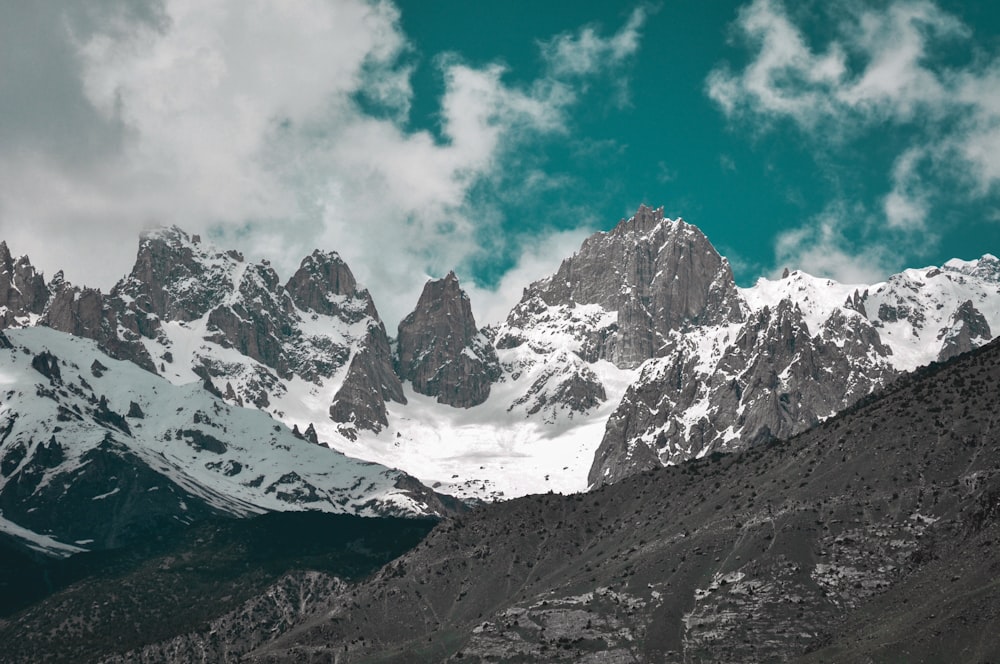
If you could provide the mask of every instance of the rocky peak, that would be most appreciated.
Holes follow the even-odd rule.
[[[290,378],[293,370],[298,368],[289,359],[286,341],[294,335],[295,324],[298,318],[288,294],[282,289],[278,276],[266,261],[245,266],[234,293],[230,294],[208,313],[207,330],[212,334],[207,338],[225,347],[231,347],[273,369],[283,378]]]
[[[627,235],[633,233],[648,233],[654,230],[665,220],[662,206],[658,208],[653,209],[644,204],[640,205],[634,216],[628,219],[622,219],[611,232],[611,234]]]
[[[607,312],[617,312],[617,329],[600,341],[597,356],[625,368],[635,367],[656,354],[670,331],[693,325],[710,325],[743,320],[743,309],[730,266],[699,229],[681,220],[664,220],[662,208],[654,210],[643,205],[631,219],[623,220],[610,233],[598,233],[585,240],[578,253],[563,261],[555,275],[533,284],[526,290],[522,304],[537,298],[547,305],[597,304]],[[515,308],[508,322],[523,328],[524,309]]]
[[[321,314],[340,317],[351,322],[356,322],[367,316],[376,316],[373,302],[367,291],[359,288],[354,276],[347,265],[336,252],[325,252],[318,250],[303,259],[298,270],[289,280],[285,287],[297,307],[304,311],[313,311]]]
[[[39,320],[39,324],[76,336],[92,339],[97,342],[104,352],[117,359],[131,360],[141,367],[155,373],[154,363],[137,335],[127,330],[119,330],[117,314],[106,296],[98,289],[76,286],[67,281],[60,270],[53,278],[50,284],[52,293],[51,298]]]
[[[970,261],[965,261],[958,259],[953,259],[945,263],[943,270],[974,277],[995,283],[1000,283],[1000,259],[991,254],[987,253],[978,259]]]
[[[52,298],[42,317],[41,324],[70,334],[100,341],[105,334],[103,329],[108,325],[104,298],[100,291],[96,289],[75,286],[66,280],[60,271],[52,281]]]
[[[212,252],[176,226],[143,233],[135,264],[130,274],[112,290],[112,296],[122,298],[140,312],[166,320],[191,321],[201,317],[218,304],[223,297],[234,289],[234,276],[245,259],[238,251]]]
[[[399,378],[393,370],[393,359],[390,343],[383,323],[375,317],[368,322],[367,332],[352,360],[341,388],[337,392],[329,409],[329,417],[340,424],[339,432],[352,440],[356,438],[358,429],[366,429],[378,433],[388,424],[386,402],[393,401],[403,404],[407,403]]]
[[[484,402],[490,393],[490,386],[500,375],[499,364],[492,346],[476,326],[468,296],[461,288],[454,272],[450,272],[446,277],[426,283],[415,309],[398,326],[397,372],[402,379],[411,381],[416,392],[430,396],[436,396],[439,402],[458,407],[469,407]]]
[[[976,308],[970,299],[960,304],[950,317],[947,325],[941,329],[937,338],[944,341],[937,360],[944,361],[978,347],[988,342],[992,337],[991,329],[984,315]]]
[[[869,295],[867,288],[862,295],[858,289],[855,289],[852,295],[848,296],[844,304],[844,308],[853,310],[858,312],[867,318],[868,314],[864,303]]]
[[[27,257],[13,258],[6,243],[0,241],[0,329],[11,326],[28,324],[31,314],[41,314],[49,298],[49,293],[42,275],[38,274]]]

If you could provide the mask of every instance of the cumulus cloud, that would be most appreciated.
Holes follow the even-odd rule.
[[[864,244],[849,240],[846,231],[852,224],[865,223],[865,210],[841,202],[833,202],[815,218],[800,227],[779,234],[775,241],[776,275],[783,266],[802,270],[810,274],[831,278],[845,284],[878,282],[895,267],[892,262],[894,257],[880,244]]]
[[[45,3],[44,16],[35,16],[48,46],[35,53],[60,73],[52,79],[74,115],[60,118],[22,112],[16,148],[0,150],[0,233],[14,249],[50,270],[64,266],[71,280],[107,288],[130,267],[132,247],[141,228],[172,223],[272,260],[285,276],[315,246],[338,250],[372,291],[390,325],[415,303],[425,274],[466,267],[485,250],[483,236],[499,244],[522,242],[482,227],[497,222],[495,211],[482,209],[473,194],[477,186],[503,173],[512,150],[539,136],[558,136],[568,131],[568,111],[586,88],[587,77],[619,67],[635,53],[645,14],[635,11],[618,32],[605,36],[588,26],[540,45],[548,67],[535,82],[512,85],[502,64],[471,66],[453,54],[436,58],[445,87],[439,108],[440,133],[409,129],[407,119],[413,97],[411,47],[402,31],[397,8],[386,0],[293,0],[277,3],[260,0],[169,0],[141,2],[101,0],[99,14],[77,15],[74,3]],[[51,141],[44,123],[75,123],[84,136],[74,138],[79,159],[66,157],[71,140]],[[8,90],[0,78],[0,100],[13,93],[25,105],[57,113],[27,85]],[[4,7],[0,25],[25,24],[24,10]],[[517,263],[522,270],[538,257]]]
[[[827,147],[889,129],[906,131],[911,144],[903,147],[887,177],[889,188],[881,200],[880,216],[888,229],[920,235],[927,246],[926,221],[937,199],[960,191],[973,198],[995,193],[1000,179],[1000,56],[974,51],[971,28],[929,0],[898,0],[873,8],[860,2],[827,6],[834,37],[821,45],[811,43],[807,32],[794,21],[781,0],[754,0],[741,10],[734,25],[736,37],[750,49],[751,61],[738,71],[725,64],[712,71],[706,81],[706,92],[733,121],[751,121],[756,131],[773,130],[779,122],[790,121],[818,144]],[[947,48],[971,54],[965,65],[950,65],[939,55]],[[828,248],[829,236],[820,225],[809,236],[817,249]],[[780,244],[794,236],[786,236],[778,241],[777,255],[786,249]]]
[[[892,173],[893,189],[884,197],[883,204],[885,218],[890,228],[920,230],[924,229],[929,210],[926,192],[927,186],[918,174],[918,166],[927,156],[924,149],[918,147],[909,149],[897,158]]]
[[[567,75],[586,76],[603,67],[619,64],[634,55],[639,46],[642,26],[645,22],[647,14],[645,8],[639,7],[634,10],[621,30],[609,38],[602,37],[594,27],[587,26],[575,33],[565,33],[557,36],[541,45],[543,55],[554,75]]]
[[[842,132],[848,129],[848,124],[912,120],[917,113],[942,114],[955,99],[951,72],[934,70],[927,60],[932,48],[945,42],[967,38],[971,33],[960,21],[928,1],[897,0],[886,9],[859,9],[861,5],[847,5],[855,10],[839,25],[838,36],[820,51],[811,46],[804,31],[794,24],[780,0],[755,0],[740,11],[736,23],[737,32],[756,54],[743,71],[735,72],[726,65],[713,70],[707,78],[707,93],[730,115],[770,116],[788,118],[808,130],[833,121]],[[849,67],[849,58],[856,58],[862,65]]]

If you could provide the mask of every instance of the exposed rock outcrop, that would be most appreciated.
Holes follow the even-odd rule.
[[[229,347],[275,370],[282,379],[290,378],[295,368],[289,354],[298,335],[295,328],[298,318],[290,299],[280,286],[278,276],[268,263],[258,263],[247,266],[241,277],[234,293],[210,310],[207,319],[208,338],[224,347]]]
[[[66,281],[62,272],[58,272],[50,282],[51,298],[38,323],[66,333],[96,341],[104,351],[114,358],[132,361],[146,370],[156,373],[155,366],[148,352],[135,332],[119,327],[119,317],[106,296],[96,289],[75,286]]]
[[[938,356],[938,361],[944,361],[978,347],[988,342],[992,337],[991,329],[984,315],[976,308],[971,300],[965,300],[955,311],[950,318],[947,326],[939,330],[938,339],[943,339],[943,345]]]
[[[750,316],[733,338],[721,330],[713,342],[709,358],[704,357],[705,348],[680,335],[673,335],[670,353],[647,364],[611,416],[588,479],[594,485],[618,481],[624,477],[665,463],[675,463],[717,451],[729,451],[776,438],[784,438],[805,430],[846,407],[898,375],[887,362],[888,351],[869,322],[857,313],[836,311],[813,336],[798,305],[784,298],[773,310],[767,306]]]
[[[16,325],[28,324],[32,315],[41,315],[49,298],[49,292],[42,275],[38,274],[27,257],[13,258],[5,242],[0,241],[0,329]]]
[[[141,319],[191,321],[201,317],[218,304],[221,297],[235,289],[233,264],[244,263],[243,255],[234,250],[220,252],[203,249],[197,239],[173,226],[144,233],[141,237],[135,264],[130,274],[112,290],[111,295],[124,301]],[[154,323],[148,326],[144,335],[149,337],[156,327]]]
[[[470,407],[482,403],[489,396],[491,384],[500,376],[500,367],[494,350],[488,339],[478,331],[467,294],[461,289],[457,278],[452,271],[445,278],[427,282],[414,311],[399,324],[397,342],[398,347],[396,367],[401,379],[411,381],[415,392],[436,397],[439,402],[458,407]]]
[[[511,313],[501,344],[516,344],[516,330],[530,326],[535,313],[554,306],[596,305],[615,316],[615,324],[590,331],[584,345],[585,359],[607,359],[619,367],[631,368],[658,354],[670,332],[688,326],[737,322],[744,318],[731,267],[697,228],[684,222],[664,219],[662,210],[641,206],[633,218],[621,221],[610,233],[597,233],[586,240],[574,256],[563,261],[555,275],[528,286],[521,302]]]
[[[347,265],[336,252],[324,252],[317,250],[302,261],[298,270],[289,280],[285,287],[296,307],[304,311],[311,311],[330,316],[335,316],[351,323],[358,322],[366,316],[378,317],[373,302],[367,290],[359,288],[354,276]]]
[[[329,409],[331,419],[343,425],[339,428],[342,434],[352,439],[356,437],[356,430],[360,428],[378,432],[388,425],[385,402],[390,400],[406,404],[406,399],[399,379],[392,369],[392,353],[384,325],[373,321],[369,326],[367,334],[351,362],[346,376]]]

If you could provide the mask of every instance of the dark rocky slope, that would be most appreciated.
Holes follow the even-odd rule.
[[[725,662],[791,661],[821,648],[839,661],[856,661],[859,653],[886,660],[980,662],[1000,657],[996,595],[987,591],[1000,561],[993,538],[1000,513],[1000,441],[994,395],[1000,378],[1000,344],[995,344],[900,380],[878,399],[872,398],[790,441],[766,443],[736,455],[720,455],[634,476],[588,494],[534,496],[490,506],[442,524],[417,548],[362,585],[332,600],[330,608],[255,653],[254,662],[437,662],[460,657],[462,661]],[[930,590],[948,587],[939,603]],[[953,637],[944,632],[954,623],[963,626]],[[827,661],[816,651],[810,661]],[[860,634],[868,645],[853,645]]]
[[[434,521],[391,518],[369,519],[354,516],[313,513],[273,513],[245,520],[229,519],[204,521],[185,529],[175,528],[127,548],[30,563],[17,560],[39,595],[75,583],[0,623],[4,662],[92,662],[185,632],[202,632],[205,642],[177,641],[169,651],[153,650],[169,662],[234,661],[241,652],[288,627],[289,617],[362,578],[417,544],[433,526]],[[252,614],[241,614],[244,604],[258,608]],[[221,635],[214,640],[210,631]]]

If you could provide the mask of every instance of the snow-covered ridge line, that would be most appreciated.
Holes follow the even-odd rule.
[[[93,342],[43,327],[5,331],[13,348],[0,350],[0,499],[4,519],[38,536],[27,540],[52,552],[71,552],[78,542],[92,539],[97,547],[115,545],[144,523],[164,520],[184,523],[211,514],[247,515],[266,511],[311,510],[362,515],[431,516],[443,512],[439,499],[401,471],[348,457],[310,441],[260,411],[226,404],[196,384],[177,386],[128,362],[109,359]],[[74,515],[72,519],[56,518],[58,513]]]
[[[216,392],[230,405],[251,405],[343,452],[407,470],[428,484],[462,497],[505,498],[536,492],[585,490],[594,459],[616,445],[619,451],[596,465],[617,464],[626,473],[637,464],[670,463],[784,434],[828,416],[898,374],[985,343],[1000,326],[1000,263],[994,255],[899,273],[878,284],[842,284],[795,270],[782,279],[760,279],[752,288],[737,288],[729,265],[696,226],[644,206],[609,231],[594,234],[550,276],[529,285],[504,322],[479,331],[468,313],[468,298],[453,274],[430,284],[402,332],[406,343],[392,345],[371,298],[334,251],[317,251],[303,259],[299,271],[283,284],[266,261],[248,264],[238,252],[215,249],[175,227],[142,235],[135,268],[103,301],[66,285],[43,306],[0,293],[0,312],[9,327],[38,323],[94,339],[111,355],[132,360],[179,385],[197,384]],[[27,293],[33,278],[29,262],[20,259],[17,286],[5,292]]]

